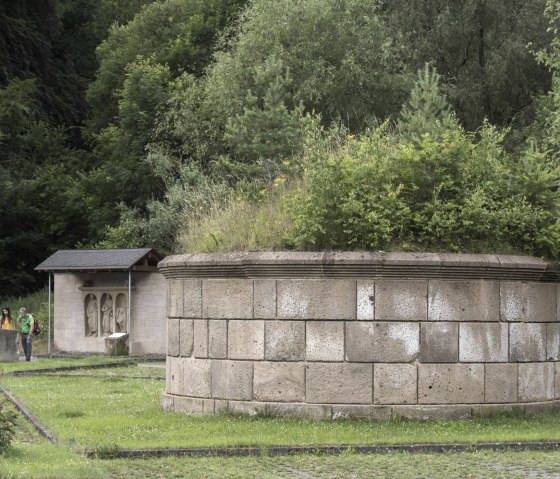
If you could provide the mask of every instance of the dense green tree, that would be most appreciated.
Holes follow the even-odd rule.
[[[447,93],[459,119],[470,130],[477,129],[486,117],[495,125],[507,125],[516,116],[530,116],[533,96],[539,92],[548,90],[550,86],[550,75],[544,67],[537,64],[531,50],[541,48],[548,44],[550,38],[543,13],[545,0],[518,0],[514,1],[496,0],[383,0],[383,17],[388,27],[398,36],[402,46],[401,57],[408,66],[414,69],[420,68],[426,62],[432,62],[447,88]]]

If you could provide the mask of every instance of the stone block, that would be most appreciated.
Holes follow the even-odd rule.
[[[193,327],[194,333],[194,344],[193,351],[194,357],[200,358],[204,358],[208,357],[208,321],[199,319],[194,321]]]
[[[19,361],[18,350],[18,346],[17,342],[18,332],[15,330],[0,330],[0,361]]]
[[[555,363],[555,399],[560,399],[560,363]]]
[[[174,396],[168,394],[164,392],[161,397],[161,405],[163,410],[167,412],[173,412],[174,410]]]
[[[308,321],[306,324],[306,357],[307,361],[344,361],[344,323],[340,321]]]
[[[518,396],[520,402],[525,402],[546,401],[554,399],[555,394],[554,387],[555,372],[554,369],[554,363],[522,363],[518,365]]]
[[[184,395],[193,397],[206,398],[212,397],[211,364],[211,360],[205,359],[199,359],[187,358],[183,360],[184,382],[183,387]]]
[[[208,354],[210,358],[218,358],[223,359],[227,358],[227,337],[228,339],[227,330],[227,320],[208,320]]]
[[[193,319],[202,318],[202,280],[189,279],[191,280],[184,280],[184,291],[183,289],[184,299],[183,303],[184,305],[184,317]]]
[[[180,326],[179,328],[180,332],[179,336],[180,346],[180,356],[187,357],[192,356],[194,347],[194,325],[192,319],[185,319],[180,321]]]
[[[303,361],[305,358],[306,341],[305,336],[305,322],[299,321],[265,321],[265,359],[277,361]]]
[[[293,402],[303,402],[305,399],[305,369],[303,363],[269,362],[255,362],[254,370],[253,399],[260,401]]]
[[[228,359],[249,359],[260,360],[264,359],[264,320],[230,320],[228,326]]]
[[[332,405],[332,419],[354,419],[365,418],[377,421],[386,421],[390,419],[391,415],[391,407],[387,406],[357,405]]]
[[[546,402],[530,403],[524,404],[524,413],[527,415],[547,415],[559,413],[560,405],[557,401]]]
[[[417,404],[417,368],[415,364],[374,364],[374,384],[373,388],[374,396],[374,404]]]
[[[277,319],[351,320],[356,318],[356,280],[320,280],[311,279],[307,280],[277,280]]]
[[[458,361],[458,345],[459,323],[453,322],[428,322],[426,323],[421,323],[420,330],[420,348],[419,361],[423,363],[445,363]]]
[[[264,280],[254,280],[254,308],[253,317],[257,319],[276,319],[276,280]]]
[[[499,283],[490,281],[456,281],[430,280],[428,284],[428,321],[499,321]]]
[[[546,326],[546,361],[556,361],[560,360],[560,323],[548,323]]]
[[[453,404],[484,403],[484,364],[418,364],[418,399],[420,404]]]
[[[183,297],[183,289],[184,285],[183,280],[175,279],[168,281],[167,296],[167,316],[170,318],[176,318],[183,317],[184,310]]]
[[[512,362],[520,362],[543,361],[546,359],[546,324],[542,323],[513,323],[509,325],[510,329],[510,356],[509,360]]]
[[[108,356],[128,356],[129,352],[129,348],[128,343],[129,337],[127,333],[113,333],[105,338],[105,354]]]
[[[372,404],[372,390],[373,386],[372,379],[372,364],[342,363],[307,363],[306,368],[306,402],[311,403]]]
[[[501,320],[506,321],[541,322],[556,321],[557,313],[557,284],[543,283],[502,282],[500,286],[500,308]]]
[[[496,404],[472,405],[472,417],[490,417],[498,415],[508,414],[512,414],[523,415],[525,412],[525,408],[523,404],[516,405],[514,404]]]
[[[460,323],[459,334],[459,362],[508,362],[508,325],[503,323]]]
[[[301,418],[324,419],[331,419],[332,411],[332,405],[326,405],[304,404],[284,403],[266,403],[266,411],[267,415],[276,416],[283,416]]]
[[[213,360],[211,373],[212,375],[212,394],[214,398],[237,400],[252,400],[253,391],[253,363],[246,361]]]
[[[209,279],[204,281],[202,288],[203,317],[211,319],[251,319],[253,316],[253,284],[252,280],[238,279],[233,279],[219,280]]]
[[[372,321],[374,317],[375,302],[374,285],[371,281],[357,281],[357,320],[367,320]]]
[[[266,410],[266,404],[261,402],[251,401],[227,401],[227,412],[237,414],[241,414],[245,415],[254,416],[258,414],[264,414]]]
[[[168,318],[167,323],[167,356],[179,356],[180,350],[180,344],[179,319],[172,318]]]
[[[205,415],[214,414],[215,411],[214,406],[214,400],[208,399],[193,398],[181,397],[174,397],[174,411],[177,412],[192,415]]]
[[[419,323],[389,322],[346,322],[346,360],[352,362],[409,362],[415,359],[419,352]]]
[[[379,320],[402,321],[426,321],[427,317],[427,292],[428,290],[427,281],[421,280],[387,280],[383,281],[377,281],[375,285],[375,319]]]
[[[172,357],[168,357],[166,363],[166,392],[169,394],[178,395],[182,394],[183,390],[183,381],[184,377],[183,368],[183,360],[179,358]]]
[[[455,420],[464,419],[471,417],[472,411],[470,406],[462,405],[444,405],[424,406],[402,405],[397,405],[392,408],[393,413],[398,417],[406,419],[424,420],[445,419],[451,419]]]
[[[485,403],[516,403],[518,399],[518,365],[514,363],[506,364],[485,364]]]

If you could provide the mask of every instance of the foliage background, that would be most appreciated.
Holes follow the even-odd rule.
[[[554,258],[559,254],[558,196],[559,137],[558,28],[560,8],[557,0],[431,0],[427,1],[289,0],[33,0],[0,4],[0,295],[18,295],[40,288],[46,280],[32,268],[60,248],[154,246],[163,253],[247,249],[391,249],[534,254]]]

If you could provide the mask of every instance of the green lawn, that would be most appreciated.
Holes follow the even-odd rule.
[[[0,362],[0,375],[20,371],[30,371],[42,369],[68,367],[85,366],[106,363],[118,363],[131,361],[129,357],[110,357],[98,355],[100,356],[85,356],[81,358],[40,358],[34,359],[30,362],[21,361],[9,362]]]
[[[412,421],[378,422],[363,420],[347,420],[325,421],[226,415],[220,416],[196,417],[161,411],[160,397],[164,387],[163,380],[111,377],[106,369],[97,377],[23,376],[0,376],[0,383],[22,401],[40,421],[63,443],[79,449],[111,448],[208,447],[291,445],[332,445],[476,442],[545,441],[560,441],[560,414],[535,417],[513,417],[481,418],[457,421]],[[111,374],[144,374],[145,370],[135,366],[114,368]]]
[[[161,411],[160,398],[164,385],[162,380],[137,378],[148,374],[161,375],[161,369],[128,366],[85,371],[92,377],[22,376],[0,375],[0,384],[12,392],[60,441],[55,445],[47,443],[20,416],[17,436],[12,448],[0,460],[0,477],[8,479],[39,478],[43,479],[198,478],[360,478],[369,477],[392,478],[551,478],[560,477],[560,452],[476,452],[433,454],[367,454],[268,456],[266,447],[272,445],[327,445],[477,442],[560,440],[560,415],[532,417],[503,417],[454,421],[404,421],[382,422],[348,420],[326,421],[237,416],[194,417]],[[88,459],[79,453],[86,449],[235,446],[254,445],[263,447],[262,457],[176,457],[161,459]],[[53,359],[42,363],[40,367],[82,364],[84,360]],[[39,361],[18,367],[39,367]],[[94,363],[108,358],[88,358]]]

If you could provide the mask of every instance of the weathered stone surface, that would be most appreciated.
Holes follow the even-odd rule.
[[[384,421],[389,420],[391,416],[391,407],[387,406],[356,405],[332,405],[332,419],[359,418],[368,418],[373,420]]]
[[[508,325],[503,323],[460,323],[459,334],[459,361],[464,362],[507,362],[508,358]]]
[[[253,398],[258,401],[297,402],[303,402],[305,399],[305,369],[303,363],[269,362],[257,362],[254,366]]]
[[[546,325],[542,323],[514,323],[509,325],[510,329],[510,355],[509,360],[512,362],[519,362],[542,361],[546,360]]]
[[[557,290],[555,284],[543,283],[502,282],[500,286],[500,307],[501,319],[505,321],[528,321],[541,322],[556,321],[557,313]]]
[[[308,321],[306,324],[306,357],[307,361],[344,361],[344,323],[340,321]]]
[[[458,361],[458,345],[459,323],[455,322],[428,322],[426,323],[421,323],[420,330],[420,348],[419,361],[423,363],[445,363]]]
[[[428,286],[428,321],[499,321],[499,283],[490,281],[452,281],[430,280]]]
[[[403,405],[397,405],[392,408],[395,415],[406,419],[419,419],[423,420],[440,419],[463,419],[471,417],[471,407],[464,405],[443,405],[425,406]]]
[[[174,318],[168,318],[167,323],[167,356],[178,356],[180,352],[180,343],[179,339],[180,337],[179,326],[179,320]]]
[[[415,364],[374,364],[374,384],[373,388],[374,396],[374,404],[417,404],[417,368]]]
[[[113,333],[105,338],[105,354],[108,356],[127,356],[129,353],[129,349],[128,345],[129,341],[129,337],[127,333]]]
[[[549,361],[556,361],[560,360],[560,323],[548,323],[546,326],[546,359]]]
[[[372,404],[372,364],[342,363],[308,363],[306,367],[306,402],[313,403],[368,404]]]
[[[251,319],[253,316],[253,284],[252,280],[240,279],[229,279],[219,280],[209,279],[204,281],[202,295],[203,317],[211,319]]]
[[[332,409],[331,405],[300,404],[288,403],[266,403],[266,414],[273,416],[285,416],[303,418],[326,419],[330,419],[332,414]]]
[[[356,318],[356,280],[313,280],[277,280],[277,314],[279,319],[301,319],[350,320]]]
[[[237,414],[243,414],[247,415],[252,416],[265,413],[266,409],[266,404],[262,402],[252,401],[227,401],[227,412]]]
[[[182,394],[183,388],[183,360],[179,358],[172,357],[168,357],[166,363],[166,392],[170,394],[178,395]]]
[[[253,363],[248,361],[212,360],[212,394],[214,398],[238,400],[252,400],[253,373]]]
[[[254,280],[254,318],[261,319],[276,319],[276,280]]]
[[[518,399],[518,364],[485,364],[485,403],[515,403]]]
[[[193,328],[194,330],[194,348],[193,352],[195,357],[200,358],[204,358],[208,357],[208,320],[194,320]]]
[[[264,320],[230,320],[228,327],[228,357],[231,359],[247,359],[264,360]]]
[[[367,320],[372,321],[374,318],[375,301],[374,286],[373,282],[369,281],[357,281],[357,320]]]
[[[208,320],[208,354],[210,358],[218,358],[223,359],[227,358],[228,345],[227,320]]]
[[[396,280],[386,280],[382,281],[377,281],[375,285],[375,319],[379,320],[412,321],[426,321],[427,317],[427,300],[428,282],[424,280],[414,280],[410,281]]]
[[[18,334],[16,330],[0,330],[0,361],[19,361],[18,352],[18,346],[16,342]]]
[[[174,397],[174,411],[182,413],[192,415],[201,415],[214,414],[215,410],[214,407],[214,400],[210,399],[205,399],[182,397]]]
[[[167,302],[167,316],[170,318],[175,318],[182,317],[184,312],[183,297],[183,292],[184,284],[183,280],[176,279],[168,281]]]
[[[265,321],[265,359],[277,361],[303,361],[305,357],[306,342],[305,335],[305,322],[299,321]]]
[[[484,402],[484,365],[480,364],[418,364],[418,398],[420,404],[455,404],[478,403]]]
[[[192,319],[184,319],[180,321],[179,332],[179,336],[180,348],[179,355],[183,357],[188,357],[192,356],[194,347],[194,325]]]
[[[164,392],[161,397],[161,401],[162,409],[165,411],[175,411],[174,406],[174,397],[176,396],[170,395]]]
[[[522,363],[518,365],[518,381],[519,401],[523,402],[536,401],[545,401],[554,399],[555,392],[554,389],[554,377],[555,375],[553,363]]]
[[[560,363],[555,363],[555,397],[556,399],[560,399]]]
[[[519,405],[511,404],[485,404],[481,405],[473,405],[471,411],[472,409],[472,417],[489,417],[498,415],[509,414],[524,414],[525,410],[523,403]]]
[[[416,358],[419,352],[419,323],[389,322],[346,322],[346,360],[352,362],[409,362]]]
[[[184,382],[183,386],[185,395],[193,397],[208,398],[212,397],[211,365],[211,361],[207,359],[200,359],[186,358],[183,363],[184,377]]]
[[[190,279],[188,280],[184,280],[184,310],[183,314],[185,318],[202,318],[202,282],[199,280]]]

